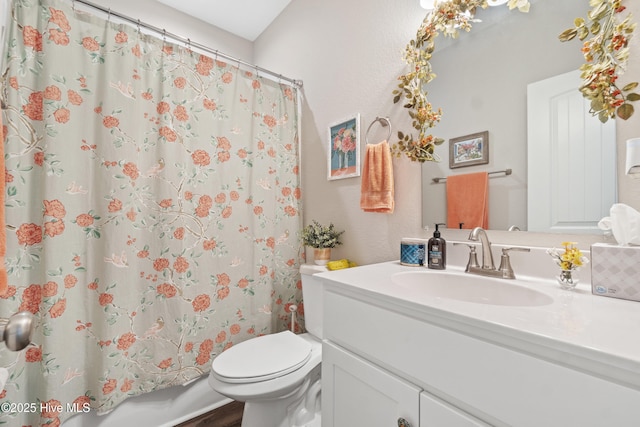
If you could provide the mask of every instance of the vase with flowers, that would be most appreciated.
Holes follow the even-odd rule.
[[[563,249],[550,248],[546,251],[554,260],[561,270],[559,276],[556,277],[559,286],[564,289],[572,289],[576,287],[579,281],[575,273],[580,267],[589,262],[588,258],[584,256],[580,250],[576,246],[577,243],[573,242],[562,242]]]
[[[345,169],[349,167],[351,162],[351,156],[355,153],[356,147],[356,138],[354,129],[345,127],[339,130],[333,139],[333,147],[332,151],[337,157],[338,165],[338,169]]]
[[[326,265],[331,256],[331,249],[342,244],[340,237],[345,231],[337,231],[332,223],[325,227],[315,220],[312,220],[312,223],[303,228],[301,237],[304,245],[314,248],[314,262],[319,265]]]

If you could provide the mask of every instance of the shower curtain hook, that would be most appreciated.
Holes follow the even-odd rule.
[[[110,22],[111,13],[111,9],[109,7],[108,10],[108,17],[107,21]]]
[[[193,50],[191,48],[191,43],[190,38],[187,38],[187,44],[186,46],[189,51]]]
[[[72,3],[72,9],[75,14],[75,8],[76,0],[73,0]]]
[[[163,48],[166,42],[166,31],[164,28],[162,34],[163,44]]]

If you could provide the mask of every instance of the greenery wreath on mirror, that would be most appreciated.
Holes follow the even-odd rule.
[[[435,38],[441,33],[447,37],[456,38],[461,30],[468,32],[472,26],[476,9],[488,7],[488,0],[448,0],[435,3],[434,10],[427,14],[417,32],[416,37],[407,44],[403,57],[409,68],[408,72],[398,77],[398,89],[393,90],[394,104],[404,100],[404,106],[412,120],[412,127],[418,132],[417,136],[398,131],[398,141],[392,145],[392,153],[398,157],[405,155],[411,160],[421,162],[440,161],[434,147],[443,144],[444,139],[432,135],[430,131],[441,119],[442,110],[433,108],[427,97],[425,86],[436,77],[429,62],[435,49]],[[588,13],[589,25],[582,17],[575,20],[575,27],[564,32],[559,36],[562,41],[570,40],[577,36],[584,41],[591,33],[593,37],[585,42],[582,49],[587,62],[581,67],[584,83],[580,89],[584,96],[591,100],[592,114],[597,115],[604,122],[615,114],[624,119],[629,118],[634,110],[630,102],[640,100],[640,95],[632,92],[639,83],[630,83],[620,89],[615,85],[619,75],[624,71],[629,54],[628,44],[636,25],[630,23],[631,14],[619,23],[617,15],[623,11],[622,0],[589,0],[592,10]],[[508,9],[517,9],[522,12],[528,12],[530,7],[529,0],[507,0]]]

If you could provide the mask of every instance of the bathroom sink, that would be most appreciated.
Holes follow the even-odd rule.
[[[481,304],[528,307],[550,305],[554,300],[544,293],[519,285],[512,280],[499,279],[468,274],[454,274],[443,272],[418,271],[403,272],[392,275],[392,282],[396,285],[414,291],[418,294],[424,294],[434,297]]]

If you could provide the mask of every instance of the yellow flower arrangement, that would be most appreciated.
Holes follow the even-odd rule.
[[[476,9],[488,7],[487,0],[449,0],[436,3],[436,8],[425,17],[415,37],[407,45],[404,52],[404,59],[409,67],[409,72],[398,77],[399,82],[398,89],[393,91],[394,103],[398,103],[401,99],[405,99],[404,107],[408,109],[408,113],[412,120],[412,126],[418,133],[418,137],[398,131],[399,141],[391,146],[393,154],[399,157],[404,153],[410,160],[419,162],[432,161],[439,161],[439,157],[434,153],[436,146],[443,143],[444,139],[431,135],[429,129],[435,126],[441,119],[442,112],[440,108],[434,109],[428,99],[424,86],[436,77],[429,62],[435,47],[435,39],[440,32],[448,37],[456,38],[460,30],[470,31],[474,17]],[[509,0],[507,4],[510,9],[516,8],[522,12],[528,12],[530,5],[529,0]]]
[[[583,43],[582,50],[586,63],[580,67],[583,82],[580,89],[584,97],[591,101],[591,113],[598,116],[601,122],[605,122],[610,118],[618,117],[625,120],[631,117],[634,112],[634,106],[630,103],[640,100],[640,94],[633,92],[638,86],[638,82],[632,82],[619,89],[616,82],[625,69],[629,55],[629,41],[637,25],[631,23],[632,15],[628,14],[624,19],[619,19],[619,15],[625,10],[621,0],[590,0],[591,11],[587,14],[588,22],[581,18],[574,19],[574,28],[567,29],[558,36],[561,41],[568,41],[578,37]]]
[[[576,246],[577,242],[561,242],[564,249],[562,251],[555,248],[548,249],[547,253],[552,256],[557,265],[564,271],[576,270],[580,267],[589,262],[589,261]]]

